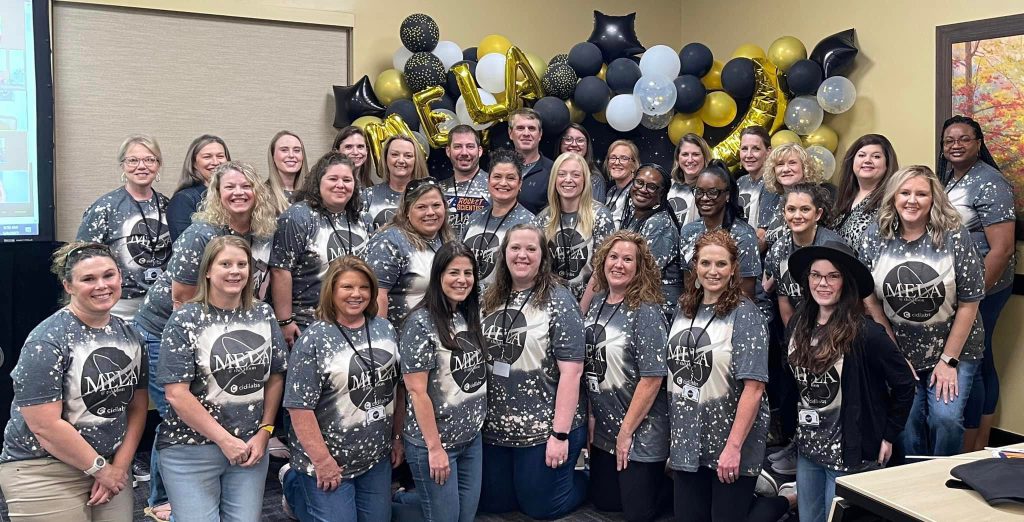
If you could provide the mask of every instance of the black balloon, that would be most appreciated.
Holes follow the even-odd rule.
[[[415,52],[409,59],[405,65],[404,72],[408,86],[414,92],[418,92],[429,87],[440,85],[445,85],[446,79],[446,72],[442,62],[437,56],[429,52]]]
[[[415,106],[411,100],[405,99],[400,99],[395,101],[387,107],[385,115],[398,114],[408,125],[412,131],[418,131],[420,126],[420,120]]]
[[[446,91],[448,95],[456,99],[461,96],[461,92],[458,86],[456,78],[453,72],[450,69],[446,74]],[[470,60],[465,60],[457,62],[453,66],[461,64],[467,64],[473,77],[476,78],[476,70],[477,62]]]
[[[596,76],[590,76],[582,78],[576,86],[573,97],[573,101],[579,109],[591,114],[603,111],[607,106],[611,97],[611,91],[606,83]]]
[[[493,150],[502,149],[515,150],[515,147],[508,133],[508,126],[507,122],[498,122],[487,130],[489,142],[485,148],[488,150]],[[489,166],[489,156],[487,160]]]
[[[563,100],[566,100],[572,97],[578,80],[578,77],[573,69],[567,64],[556,64],[548,67],[542,78],[542,87],[545,93]]]
[[[754,69],[754,64],[751,59],[743,57],[732,58],[722,69],[721,79],[724,90],[736,99],[745,99],[750,98],[753,94],[755,86]]]
[[[694,42],[683,47],[679,54],[681,67],[680,74],[702,77],[708,73],[713,66],[713,56],[712,52],[706,45]]]
[[[827,37],[820,41],[811,52],[810,59],[820,65],[826,78],[834,76],[844,76],[850,69],[858,52],[855,42],[855,30],[851,28]]]
[[[818,88],[823,81],[822,70],[818,63],[808,59],[796,61],[786,72],[786,81],[789,89],[795,96],[816,94]]]
[[[416,52],[432,52],[437,45],[439,40],[439,29],[435,21],[429,15],[418,13],[408,16],[402,23],[400,29],[400,38],[403,44],[409,51]]]
[[[698,111],[703,105],[707,94],[706,89],[699,77],[692,75],[684,75],[676,78],[673,82],[677,90],[677,98],[674,107],[677,112],[685,113],[689,114]]]
[[[478,47],[471,47],[463,50],[463,60],[468,61],[477,61],[477,53]]]
[[[433,101],[430,108],[438,110],[443,109],[455,112],[455,101],[451,95],[445,94],[440,99]]]
[[[565,64],[568,62],[568,54],[566,53],[555,54],[549,61],[548,64],[549,67],[556,64],[556,63]]]
[[[603,63],[601,50],[594,44],[587,42],[582,42],[573,46],[568,55],[567,62],[573,69],[579,77],[583,77],[595,75],[600,71]]]
[[[609,64],[606,73],[606,79],[609,87],[617,94],[631,94],[635,85],[642,75],[641,71],[638,64],[630,58],[618,58]]]
[[[378,99],[375,94],[368,76],[364,76],[351,86],[333,86],[336,105],[336,112],[333,126],[340,129],[349,125],[356,119],[362,116],[369,115],[380,117],[384,115],[386,108]]]
[[[540,116],[544,135],[548,136],[552,135],[557,136],[561,134],[568,126],[571,120],[571,116],[568,108],[564,101],[554,96],[545,96],[536,102],[533,108]]]
[[[447,147],[430,148],[427,160],[427,166],[430,176],[440,181],[453,177],[453,167],[450,160],[447,155]]]
[[[594,28],[587,41],[595,45],[600,49],[604,63],[610,63],[618,58],[633,56],[642,53],[647,49],[638,41],[635,29],[636,12],[623,16],[610,16],[594,10]]]

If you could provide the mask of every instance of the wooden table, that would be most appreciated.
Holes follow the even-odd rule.
[[[944,483],[951,478],[950,471],[955,466],[969,462],[968,458],[983,458],[991,456],[991,451],[985,450],[962,455],[957,458],[938,459],[842,477],[836,480],[836,497],[842,497],[842,502],[834,503],[830,520],[842,520],[845,506],[855,506],[888,520],[901,521],[968,521],[972,522],[995,521],[1024,521],[1024,505],[989,506],[977,492],[970,490],[947,488]],[[1006,448],[1024,448],[1020,443]]]

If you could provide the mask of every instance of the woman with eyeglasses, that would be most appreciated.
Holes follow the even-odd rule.
[[[669,200],[678,220],[683,226],[696,220],[699,216],[693,194],[693,189],[699,175],[712,159],[710,147],[702,137],[692,133],[686,133],[675,147],[674,163],[671,173],[672,183],[669,193]]]
[[[145,425],[147,404],[147,368],[143,344],[130,324],[111,313],[121,293],[122,284],[117,261],[106,245],[72,241],[54,252],[52,268],[68,296],[66,305],[35,327],[28,336],[12,373],[14,396],[0,454],[0,485],[11,521],[45,522],[53,519],[131,521],[133,517],[132,460]]]
[[[582,317],[574,296],[559,280],[553,269],[553,256],[543,231],[534,224],[519,224],[510,230],[503,242],[494,282],[484,294],[483,331],[488,343],[488,410],[483,430],[485,468],[483,472],[480,511],[494,513],[504,513],[518,510],[535,519],[552,519],[564,516],[577,508],[586,498],[587,482],[586,475],[573,469],[587,438],[585,401],[580,400],[581,384],[585,355]]]
[[[289,347],[293,344],[301,331],[311,324],[321,291],[321,279],[334,259],[347,255],[362,255],[366,248],[370,225],[367,215],[361,211],[354,164],[342,153],[330,152],[318,160],[296,195],[296,203],[279,216],[269,263],[271,270],[271,290],[275,312]]]
[[[736,243],[739,253],[737,271],[743,296],[753,300],[756,284],[755,279],[761,276],[761,262],[757,249],[757,238],[754,229],[743,220],[737,185],[727,168],[720,160],[714,160],[697,175],[693,192],[695,206],[699,212],[700,219],[683,226],[680,231],[680,254],[683,267],[690,271],[694,269],[695,245],[699,237],[711,231],[721,229],[727,231]]]
[[[577,299],[582,298],[589,282],[592,271],[591,258],[595,250],[614,229],[611,213],[601,204],[593,200],[589,168],[584,158],[578,154],[570,152],[559,156],[554,162],[548,186],[548,206],[537,216],[536,223],[542,228],[554,254],[554,270],[558,276],[564,279]]]
[[[582,125],[575,123],[570,123],[560,138],[558,156],[567,152],[573,152],[583,157],[587,162],[590,172],[591,184],[593,188],[592,193],[593,200],[604,203],[606,196],[606,187],[608,183],[602,172],[595,164],[592,149],[592,142],[589,132]]]
[[[517,201],[521,185],[523,164],[521,156],[515,150],[499,149],[490,154],[490,171],[488,175],[488,190],[492,205],[488,208],[479,210],[470,215],[460,240],[472,250],[477,264],[480,287],[482,291],[493,282],[495,269],[500,246],[509,229],[518,224],[532,222],[536,217]]]
[[[627,521],[653,521],[668,505],[671,487],[664,470],[669,452],[668,402],[662,386],[666,375],[665,348],[668,338],[659,279],[660,272],[643,236],[635,232],[622,230],[615,233],[601,246],[595,256],[595,288],[597,292],[584,320],[584,334],[587,350],[583,376],[588,394],[593,425],[590,441],[590,499],[600,511],[623,512]]]
[[[167,210],[171,241],[175,241],[193,222],[193,214],[199,210],[200,203],[205,199],[207,185],[215,170],[219,165],[231,160],[230,153],[223,139],[215,135],[204,134],[193,140],[186,152],[179,184],[169,202]]]
[[[982,324],[977,312],[984,295],[984,265],[967,230],[961,223],[961,218],[948,199],[937,177],[927,166],[916,165],[896,171],[887,183],[879,215],[879,223],[868,227],[858,253],[875,277],[874,295],[866,302],[873,318],[887,328],[918,375],[914,401],[903,437],[903,447],[908,455],[954,455],[961,451],[964,431],[963,413],[984,349]]]
[[[358,257],[346,255],[331,262],[325,275],[314,322],[301,335],[291,351],[283,404],[291,417],[290,462],[279,471],[284,497],[291,514],[303,521],[388,521],[391,516],[392,467],[402,463],[403,448],[398,439],[402,424],[403,400],[399,386],[398,338],[395,330],[387,320],[377,316],[376,292],[377,280],[371,268]]]
[[[614,225],[621,230],[622,216],[629,204],[631,183],[638,169],[639,150],[632,141],[619,139],[613,142],[609,147],[604,165],[610,181],[604,202],[606,207],[612,212]]]
[[[160,425],[155,443],[163,481],[176,520],[225,520],[248,521],[260,519],[269,460],[266,453],[284,388],[287,348],[270,306],[255,299],[250,244],[241,237],[227,235],[213,238],[206,246],[200,262],[198,287],[195,296],[173,313],[164,332],[156,380],[164,389],[169,407]]]
[[[737,179],[737,183],[746,221],[756,229],[758,225],[760,199],[765,190],[762,170],[766,159],[771,150],[771,141],[767,130],[761,126],[755,125],[746,127],[741,131],[739,156],[742,175]]]
[[[171,241],[167,218],[168,198],[151,187],[159,179],[162,158],[159,145],[152,137],[136,134],[123,141],[118,152],[118,160],[122,169],[121,178],[124,186],[102,196],[86,210],[76,236],[76,240],[106,244],[114,254],[121,272],[121,297],[110,312],[131,322],[141,305],[146,292],[164,270],[171,255]]]
[[[276,213],[279,215],[289,208],[293,200],[293,194],[301,188],[308,171],[305,148],[300,138],[290,131],[281,130],[272,138],[268,152],[268,176],[267,183],[273,197]]]
[[[984,327],[984,357],[972,388],[965,413],[965,451],[979,450],[987,446],[999,395],[999,383],[992,352],[992,341],[1000,313],[1010,297],[1015,269],[1015,230],[1016,214],[1012,189],[986,145],[983,132],[977,121],[963,116],[954,116],[944,122],[941,141],[942,151],[939,157],[937,173],[943,181],[948,198],[959,213],[983,261],[985,286],[985,296],[980,303],[978,312]]]
[[[381,170],[384,183],[361,187],[364,210],[371,218],[374,232],[391,223],[399,206],[399,201],[411,181],[429,178],[425,159],[416,142],[408,136],[396,135],[388,139],[382,147],[383,163]]]
[[[884,187],[890,176],[899,169],[896,153],[888,139],[880,134],[868,134],[861,137],[850,146],[842,164],[835,208],[828,226],[842,236],[847,243],[855,246],[859,245],[864,233],[869,226],[876,221]]]
[[[366,136],[361,128],[353,126],[349,126],[340,130],[333,140],[331,150],[336,151],[348,157],[353,163],[355,167],[357,180],[361,189],[379,184],[384,181],[378,173],[368,148]]]
[[[378,315],[389,319],[393,325],[400,325],[411,309],[420,303],[428,286],[432,261],[437,250],[445,243],[453,239],[447,219],[445,203],[440,185],[430,177],[410,181],[406,186],[393,221],[371,237],[365,256],[367,263],[372,267],[379,281],[379,289],[376,298],[378,305]]]
[[[766,252],[786,229],[782,206],[782,197],[788,187],[803,182],[819,185],[823,184],[823,174],[819,162],[813,160],[801,145],[794,143],[787,143],[773,149],[765,160],[762,177],[766,191],[762,196],[759,206],[757,230],[758,245],[761,253]]]

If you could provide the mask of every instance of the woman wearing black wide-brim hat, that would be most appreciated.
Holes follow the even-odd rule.
[[[891,456],[893,442],[903,429],[914,395],[913,375],[902,355],[882,327],[864,314],[863,299],[875,290],[871,273],[846,243],[829,241],[822,245],[799,248],[790,258],[789,266],[805,298],[790,323],[789,362],[799,390],[797,446],[797,476],[798,506],[802,521],[824,521],[835,492],[835,478],[884,466]]]

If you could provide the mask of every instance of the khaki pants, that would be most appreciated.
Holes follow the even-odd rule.
[[[11,522],[49,522],[53,521],[72,522],[131,522],[133,515],[133,490],[125,489],[105,504],[96,506],[87,506],[94,480],[79,470],[54,458],[48,457],[0,464],[0,486],[6,501]]]

